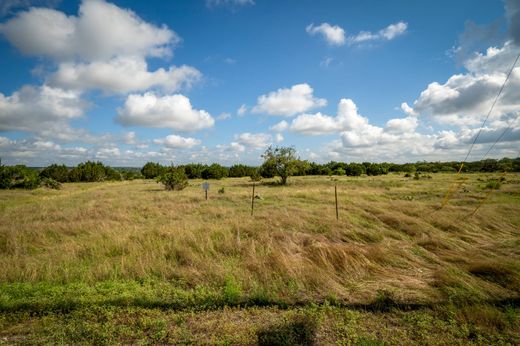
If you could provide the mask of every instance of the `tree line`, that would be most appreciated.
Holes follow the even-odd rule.
[[[141,169],[135,168],[114,168],[99,162],[88,161],[73,167],[55,164],[42,168],[33,168],[22,165],[7,166],[2,164],[0,159],[0,189],[20,188],[33,189],[42,186],[53,188],[59,188],[61,183],[70,182],[87,182],[116,181],[138,179],[156,179],[162,182],[175,180],[196,179],[220,179],[228,177],[250,177],[255,181],[265,178],[280,177],[282,185],[286,183],[289,176],[319,175],[339,175],[356,176],[367,175],[371,176],[388,174],[393,172],[408,173],[422,173],[455,172],[460,168],[460,162],[432,162],[422,161],[404,164],[363,162],[359,163],[347,163],[333,161],[323,164],[301,160],[296,156],[296,151],[289,147],[268,148],[262,156],[264,160],[263,164],[259,166],[252,166],[241,164],[236,164],[229,167],[216,163],[210,164],[193,163],[174,166],[167,166],[152,162],[146,163]],[[499,160],[489,159],[465,163],[461,170],[466,173],[489,172],[520,172],[520,158],[504,158]],[[184,186],[183,182],[177,186]]]

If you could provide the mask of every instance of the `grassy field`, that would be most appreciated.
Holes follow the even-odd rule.
[[[209,200],[205,201],[200,181],[191,181],[186,190],[169,192],[153,181],[141,181],[65,184],[62,190],[0,191],[0,343],[140,343],[178,343],[235,344],[268,343],[271,338],[306,344],[313,340],[320,344],[411,344],[520,343],[519,315],[520,281],[520,174],[508,174],[500,188],[488,195],[487,182],[500,174],[468,174],[460,176],[460,185],[447,206],[437,209],[456,174],[432,174],[430,179],[415,180],[396,174],[374,177],[292,177],[286,187],[276,186],[267,181],[256,187],[255,212],[251,217],[251,184],[246,177],[211,182]],[[334,184],[338,185],[339,221],[335,217]],[[482,200],[480,210],[470,216]]]

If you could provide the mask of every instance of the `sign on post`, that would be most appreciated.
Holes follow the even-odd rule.
[[[210,186],[208,182],[204,182],[202,185],[202,187],[205,192],[205,198],[207,201],[208,197],[208,191]]]

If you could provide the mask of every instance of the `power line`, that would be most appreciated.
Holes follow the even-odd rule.
[[[457,172],[457,177],[459,176],[465,163],[472,151],[474,146],[482,131],[494,108],[499,98],[502,93],[504,88],[512,73],[520,57],[520,52],[516,58],[509,71],[498,93],[493,102],[489,111],[471,145],[469,150],[461,164]],[[453,182],[448,190],[445,195],[442,203],[440,209],[442,209],[448,202],[452,195],[455,191],[462,183],[456,184],[456,182]],[[494,147],[503,136],[509,127],[501,134],[497,140],[493,145],[488,152]]]
[[[490,116],[502,92],[514,69],[516,64],[520,57],[520,53],[519,53],[516,58],[507,75],[496,97],[495,98],[493,103],[476,136],[475,137],[465,158],[462,163],[466,162],[466,161],[470,154],[488,119]]]

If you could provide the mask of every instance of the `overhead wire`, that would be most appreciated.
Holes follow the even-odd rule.
[[[486,116],[476,136],[475,136],[469,149],[457,172],[454,182],[450,186],[444,197],[440,207],[437,209],[439,210],[443,208],[449,201],[454,192],[458,189],[463,182],[458,178],[465,164],[473,149],[486,123],[492,113],[495,106],[504,89],[504,88],[512,73],[520,57],[520,52],[514,61],[491,106],[489,111]],[[512,121],[509,125],[502,133],[485,155],[487,155],[491,150],[505,134],[512,123]]]

